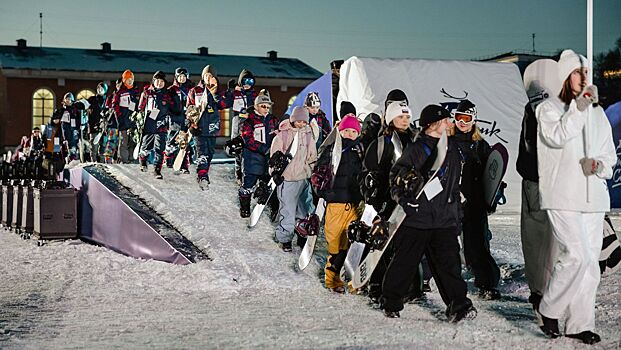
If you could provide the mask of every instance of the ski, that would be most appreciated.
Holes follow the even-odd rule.
[[[407,215],[399,204],[392,213],[388,221],[388,238],[382,249],[370,251],[354,272],[354,277],[352,280],[352,288],[361,288],[367,283],[370,278],[372,273],[379,262],[382,255],[396,232]],[[448,148],[448,138],[445,131],[440,138],[437,145],[437,155],[431,168],[432,174],[415,198],[418,199],[424,193],[428,186],[437,176],[438,172],[445,160]]]
[[[253,209],[251,215],[249,219],[248,227],[251,228],[257,224],[260,217],[265,207],[269,201],[275,190],[277,186],[273,178],[273,176],[268,183],[269,191],[269,195],[266,200],[264,204],[257,203]],[[299,132],[296,132],[293,140],[287,152],[287,155],[290,160],[294,157],[297,151],[299,144]]]
[[[317,234],[308,236],[299,258],[298,263],[299,270],[304,270],[310,262],[314,252],[315,244],[316,246]],[[342,153],[342,140],[340,135],[337,130],[332,150],[332,157],[331,161],[332,167],[332,175],[335,176],[339,165]],[[311,215],[317,215],[320,227],[325,214],[325,211],[327,204],[323,198],[320,198],[316,207],[315,212]],[[321,232],[317,229],[317,233]]]

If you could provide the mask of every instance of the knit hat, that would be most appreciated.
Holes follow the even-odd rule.
[[[476,119],[477,115],[477,111],[476,107],[472,102],[467,99],[463,99],[465,100],[461,100],[456,109],[454,113],[455,114],[462,114],[469,115],[473,117],[473,119]]]
[[[386,109],[385,117],[385,121],[386,125],[390,125],[391,122],[397,117],[401,115],[411,115],[411,109],[407,106],[407,102],[403,101],[396,101],[390,103]]]
[[[321,106],[321,102],[320,97],[318,92],[311,92],[307,94],[307,95],[304,102],[304,105],[310,107],[319,107]]]
[[[290,122],[301,121],[309,122],[309,115],[307,109],[302,107],[296,106],[293,110],[289,118]]]
[[[562,84],[574,70],[583,67],[588,67],[588,63],[587,59],[583,56],[574,52],[573,50],[567,49],[562,52],[559,59],[558,63],[558,67],[559,77]]]
[[[355,115],[353,114],[346,114],[341,120],[338,126],[338,130],[341,131],[348,128],[353,129],[360,133],[361,129],[361,125],[359,121]]]
[[[216,71],[214,67],[210,65],[206,65],[203,69],[201,73],[201,79],[208,73],[215,77],[216,75]]]
[[[385,108],[388,108],[387,107],[390,102],[399,101],[405,101],[407,105],[408,104],[410,104],[406,95],[402,90],[398,89],[392,89],[388,94],[385,101]]]
[[[124,82],[131,78],[134,79],[134,74],[129,70],[125,70],[122,74],[122,81]]]
[[[356,109],[354,105],[351,102],[347,101],[342,101],[340,107],[339,116],[341,120],[345,115],[350,114],[350,113],[355,115],[356,113]]]
[[[424,128],[433,123],[440,120],[451,117],[449,111],[441,106],[437,105],[427,105],[421,112],[419,121],[419,125]]]
[[[153,80],[160,79],[165,81],[166,79],[165,73],[164,73],[161,71],[156,71],[153,76]]]
[[[270,98],[269,94],[267,95],[259,95],[255,98],[254,103],[255,106],[257,106],[261,104],[268,104],[272,105],[273,103]]]

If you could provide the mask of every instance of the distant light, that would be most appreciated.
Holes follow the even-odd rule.
[[[615,70],[607,70],[603,72],[603,74],[604,78],[609,79],[617,78],[621,77],[621,69],[617,69]]]

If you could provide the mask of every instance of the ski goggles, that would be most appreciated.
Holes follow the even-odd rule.
[[[271,106],[266,104],[265,104],[258,105],[259,108],[268,109],[272,108],[271,107]]]
[[[470,124],[474,123],[474,118],[472,115],[466,114],[456,113],[454,116],[455,121],[458,121],[464,124]]]
[[[242,81],[242,85],[254,86],[255,82],[254,78],[243,78]]]

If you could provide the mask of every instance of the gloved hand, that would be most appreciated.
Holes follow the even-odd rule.
[[[202,130],[199,128],[194,128],[190,127],[189,130],[189,131],[192,135],[196,137],[197,136],[201,135]]]
[[[227,87],[229,90],[233,90],[237,86],[237,82],[236,79],[229,79],[227,83]]]
[[[593,85],[588,85],[576,99],[576,105],[578,110],[582,112],[588,108],[588,106],[594,104],[598,102],[598,91],[597,86]]]
[[[594,175],[599,173],[603,170],[603,166],[604,166],[602,162],[598,160],[590,158],[584,158],[580,160],[580,163],[582,167],[583,173],[587,176]]]

